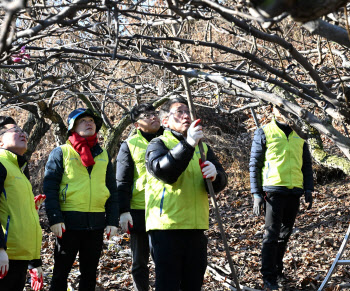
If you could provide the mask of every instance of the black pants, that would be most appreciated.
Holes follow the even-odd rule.
[[[3,291],[23,291],[23,289],[25,285],[28,266],[29,261],[25,260],[9,260],[9,269],[7,275],[2,279],[0,279],[0,290]]]
[[[282,274],[283,266],[283,258],[287,245],[287,243],[292,233],[295,220],[299,209],[300,199],[298,195],[287,194],[267,193],[266,201],[265,222],[265,231],[262,244],[262,265],[261,272],[264,279],[271,281],[276,280],[278,275]]]
[[[151,254],[155,262],[156,282],[156,291],[200,291],[202,286],[207,263],[207,240],[203,230],[153,230],[149,232]]]
[[[149,250],[149,244],[148,235],[145,231],[143,232],[131,232],[130,239],[132,255],[132,274],[133,280],[134,290],[139,291],[145,291],[149,290],[149,271],[148,267],[149,255],[150,251]]]
[[[79,290],[86,291],[95,290],[96,280],[96,274],[103,243],[103,229],[99,230],[67,230],[63,235],[61,239],[56,238],[56,242],[54,254],[54,267],[52,280],[50,290],[53,291],[67,291],[67,280],[68,276],[77,254],[79,251],[79,266],[81,275],[79,285]]]

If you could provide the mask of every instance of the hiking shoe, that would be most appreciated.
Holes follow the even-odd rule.
[[[279,287],[276,281],[274,281],[264,280],[264,290],[270,291],[271,290],[278,290]]]

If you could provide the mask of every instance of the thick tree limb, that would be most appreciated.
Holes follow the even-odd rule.
[[[12,35],[13,29],[10,28],[15,20],[15,16],[17,12],[21,9],[25,8],[26,0],[15,0],[11,1],[3,0],[3,2],[1,5],[5,12],[5,17],[3,22],[0,28],[0,56],[9,47],[12,41]]]
[[[303,27],[313,34],[319,35],[324,38],[330,40],[347,47],[350,47],[350,41],[346,29],[340,27],[336,25],[333,25],[325,21],[318,19],[319,20],[310,21],[303,24],[302,27]]]
[[[291,15],[291,16],[295,21],[304,22],[312,20],[328,14],[337,10],[345,5],[349,0],[306,0],[302,1],[294,0],[250,0],[255,6],[258,11],[265,17],[271,18],[281,14],[281,13],[285,12]]]
[[[248,92],[247,97],[254,98],[254,97],[277,105],[281,107],[286,111],[295,115],[304,120],[312,126],[324,134],[334,142],[349,160],[350,158],[350,139],[344,136],[337,131],[334,127],[327,123],[320,120],[313,114],[307,111],[301,107],[297,104],[294,104],[274,94],[271,94],[263,91],[251,89],[248,85],[240,81],[230,78],[225,77],[206,74],[205,73],[192,70],[190,71],[181,71],[181,73],[190,77],[204,78],[208,81],[218,83],[226,87],[230,87],[243,92]]]
[[[309,62],[297,51],[293,45],[282,38],[274,34],[268,34],[251,27],[244,21],[238,19],[234,17],[231,13],[232,9],[227,8],[217,3],[210,0],[201,0],[200,3],[216,11],[225,19],[230,22],[232,22],[239,27],[255,37],[273,43],[282,47],[287,50],[300,65],[303,66],[310,76],[317,84],[318,87],[325,96],[323,97],[329,102],[335,106],[339,106],[339,102],[336,100],[336,96],[325,86],[317,72]]]
[[[350,175],[350,163],[349,159],[330,154],[324,151],[322,141],[319,132],[313,128],[310,128],[308,135],[308,143],[310,150],[310,152],[314,160],[319,164],[327,168],[330,168],[342,170],[345,174]]]

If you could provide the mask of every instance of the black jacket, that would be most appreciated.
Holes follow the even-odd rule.
[[[114,171],[110,158],[107,168],[106,175],[106,186],[110,192],[110,196],[106,202],[105,207],[105,213],[84,212],[72,211],[61,211],[58,196],[60,185],[64,171],[63,164],[63,153],[61,148],[57,147],[51,152],[47,163],[45,167],[44,183],[43,184],[44,192],[46,196],[45,206],[50,225],[51,226],[58,223],[65,223],[66,229],[77,230],[91,230],[102,229],[107,225],[118,226],[119,214],[118,210],[117,193]],[[91,150],[92,156],[95,157],[102,153],[102,149],[97,143]],[[88,167],[86,171],[91,171],[92,167]]]
[[[262,128],[255,130],[253,142],[251,148],[251,153],[249,167],[250,172],[250,176],[251,194],[263,194],[263,192],[286,193],[290,193],[299,195],[303,194],[305,190],[314,191],[313,179],[312,162],[310,153],[306,142],[304,143],[303,150],[303,163],[302,170],[304,181],[304,189],[297,188],[289,189],[285,187],[279,186],[274,186],[262,187],[262,169],[264,165],[265,160],[266,144],[266,137],[264,132]],[[288,126],[276,122],[279,127],[284,131],[287,136],[291,133],[292,129]]]
[[[133,227],[132,231],[145,231],[145,210],[130,209],[130,207],[132,196],[132,189],[134,181],[134,162],[131,155],[127,142],[126,141],[121,144],[121,146],[117,156],[117,169],[116,173],[117,189],[118,196],[119,210],[120,214],[127,212],[130,212],[133,219]],[[161,129],[157,134],[153,134],[147,133],[141,131],[141,133],[145,139],[149,142],[158,135],[162,133]]]
[[[172,134],[180,141],[173,149],[169,150],[160,138],[156,138],[151,141],[147,148],[146,155],[146,165],[148,172],[158,179],[168,184],[174,184],[180,176],[186,169],[193,156],[195,149],[190,145],[187,142],[183,135],[175,131],[171,130]],[[218,174],[213,184],[214,191],[217,193],[225,188],[227,184],[227,175],[210,147],[208,145],[207,160],[215,165]],[[169,128],[164,130],[170,130]],[[207,188],[206,182],[205,184]]]

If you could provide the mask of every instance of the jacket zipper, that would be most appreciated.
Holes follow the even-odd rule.
[[[195,201],[194,206],[195,204],[195,212],[194,210],[195,221],[194,219],[195,223],[194,228],[197,229],[197,195],[194,195]],[[199,167],[197,167],[196,166],[194,160],[192,163],[192,168],[193,176],[195,176],[195,173],[196,169],[194,169]],[[194,189],[196,188],[195,185],[195,179],[193,179]],[[202,176],[202,172],[200,167],[199,166],[201,173]],[[206,181],[203,182],[206,183]]]
[[[91,212],[91,206],[92,195],[92,191],[91,187],[92,189],[91,180],[91,173],[89,173],[90,187],[90,197],[89,208],[89,212]]]
[[[288,149],[289,161],[290,177],[289,181],[290,185],[291,188],[293,184],[292,181],[292,176],[291,157],[290,146],[289,139],[287,136]]]
[[[39,254],[37,253],[38,239],[37,233],[38,231],[38,224],[40,225],[39,221],[37,222],[39,223],[35,223],[35,249],[36,247],[35,252],[36,256],[35,257],[39,256],[40,259],[40,255],[41,245],[39,248]],[[36,219],[36,215],[34,214],[37,214],[39,216],[36,210],[34,206],[32,210],[32,214],[34,217],[34,222]],[[28,187],[29,180],[27,180],[27,188],[29,192],[32,192],[29,186]],[[22,171],[22,174],[25,178],[26,179],[25,175],[24,175]],[[39,217],[38,216],[38,221],[39,219]]]

